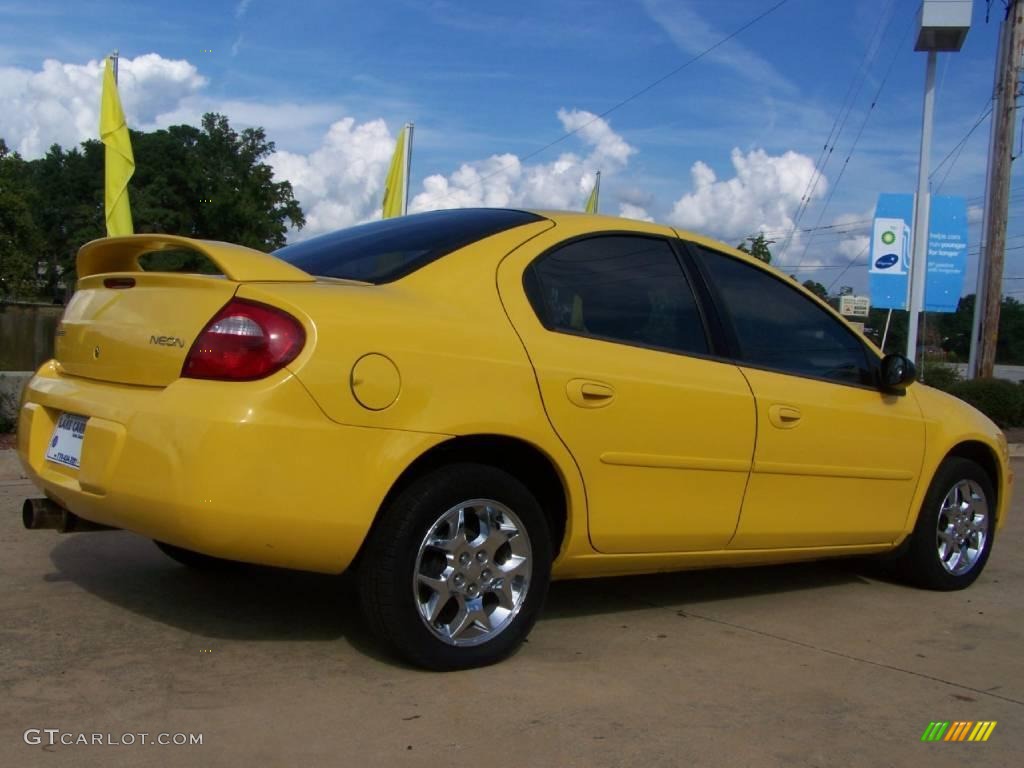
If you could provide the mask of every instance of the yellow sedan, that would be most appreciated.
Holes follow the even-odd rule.
[[[265,254],[239,246],[164,235],[140,235],[91,241],[78,253],[78,287],[57,330],[56,354],[28,384],[19,416],[19,453],[43,496],[24,502],[24,526],[69,531],[119,527],[153,538],[169,556],[191,565],[240,561],[329,573],[356,572],[364,614],[380,639],[402,657],[430,669],[456,669],[496,662],[518,647],[539,615],[550,580],[884,553],[907,579],[933,590],[965,588],[982,572],[1008,507],[1012,478],[1003,435],[986,417],[956,399],[914,382],[913,364],[897,354],[885,357],[822,302],[784,275],[718,242],[656,224],[567,213],[469,209],[420,214],[356,226]],[[138,258],[167,248],[198,251],[220,268],[221,276],[145,272]]]

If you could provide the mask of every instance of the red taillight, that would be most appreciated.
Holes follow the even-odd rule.
[[[283,311],[267,305],[234,298],[209,322],[194,342],[186,358],[181,375],[188,378],[227,380],[252,380],[265,377],[283,368],[299,354],[305,342],[305,332],[302,325],[293,317]]]

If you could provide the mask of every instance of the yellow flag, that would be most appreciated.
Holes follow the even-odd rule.
[[[100,122],[100,137],[105,146],[105,214],[108,237],[134,234],[127,187],[135,168],[129,133],[122,109],[113,72],[111,59],[107,57],[103,79]]]
[[[412,125],[407,123],[399,133],[394,152],[386,179],[382,210],[383,218],[390,218],[405,215],[407,203],[408,167]]]
[[[598,202],[600,182],[601,173],[599,170],[596,174],[595,183],[586,203],[585,212],[589,214],[596,214],[598,211]]]

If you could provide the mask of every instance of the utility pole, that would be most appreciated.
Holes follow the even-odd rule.
[[[992,376],[995,362],[1002,292],[1009,194],[1019,72],[1024,52],[1024,3],[1010,0],[1007,14],[1001,25],[999,55],[996,65],[996,104],[992,112],[993,128],[989,162],[990,166],[983,233],[984,239],[980,262],[969,368],[970,378],[987,378]]]

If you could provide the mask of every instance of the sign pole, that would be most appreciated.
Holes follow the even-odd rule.
[[[888,311],[885,325],[881,342],[881,350],[884,355],[887,336],[889,331],[892,315],[893,310],[890,308]]]
[[[935,50],[928,50],[919,165],[918,186],[914,209],[913,230],[913,248],[910,266],[908,335],[906,357],[915,362],[917,355],[919,314],[924,304],[925,278],[927,273],[929,228],[929,206],[930,202],[928,184],[934,109],[935,77],[937,54]]]

